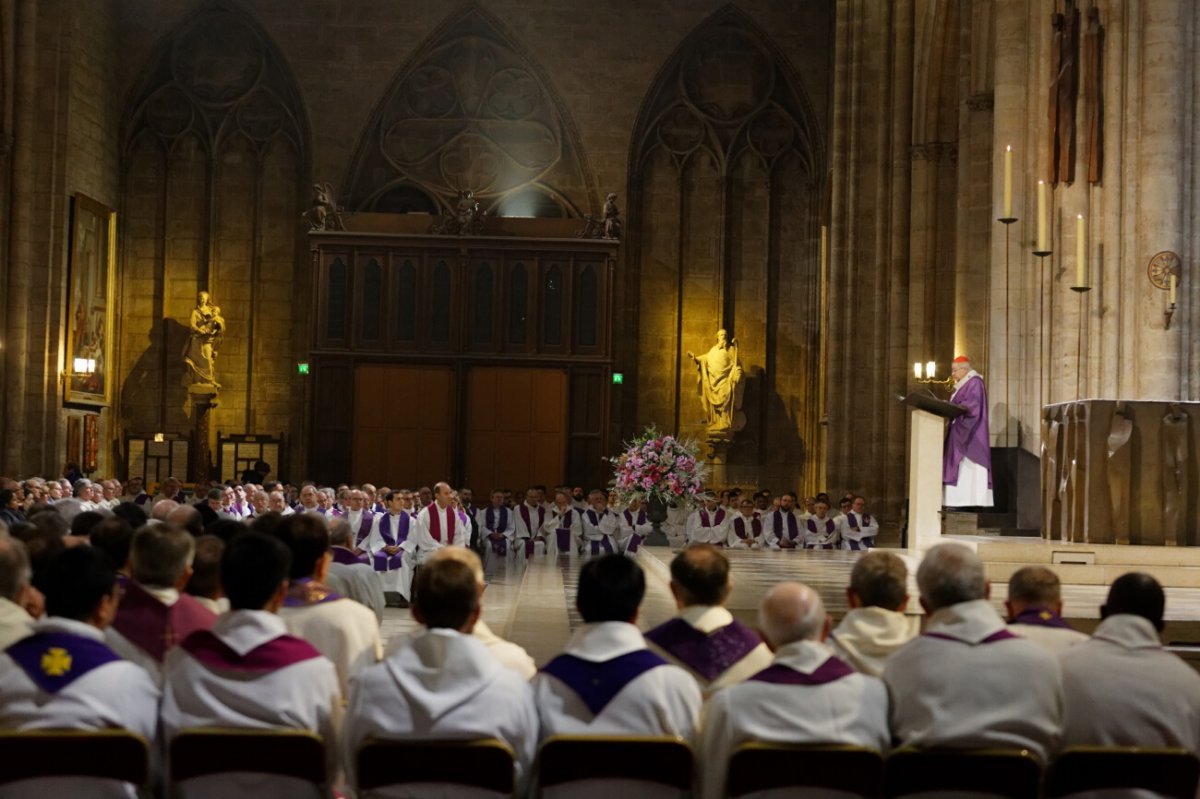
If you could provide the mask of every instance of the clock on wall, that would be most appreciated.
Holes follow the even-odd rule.
[[[1165,290],[1169,288],[1170,275],[1174,274],[1178,281],[1181,271],[1181,259],[1176,253],[1169,251],[1163,251],[1154,255],[1150,260],[1148,266],[1148,277],[1151,283],[1158,289]]]

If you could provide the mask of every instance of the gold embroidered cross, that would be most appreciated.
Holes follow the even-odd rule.
[[[50,647],[41,658],[41,669],[49,676],[62,676],[70,671],[72,663],[72,659],[69,653],[64,649],[60,647]]]

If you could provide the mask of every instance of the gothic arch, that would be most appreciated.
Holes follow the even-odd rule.
[[[695,376],[686,352],[707,350],[718,327],[737,335],[747,382],[743,405],[748,421],[730,454],[731,466],[753,468],[756,480],[770,476],[798,484],[816,438],[819,353],[819,285],[817,237],[821,189],[826,171],[824,147],[809,100],[789,61],[750,17],[732,5],[713,14],[688,35],[660,69],[639,110],[630,149],[625,329],[632,331],[630,360],[636,364],[638,392],[629,394],[622,414],[628,428],[648,421],[700,440],[705,434],[695,402]]]
[[[595,184],[576,130],[565,107],[544,71],[497,19],[476,4],[469,4],[431,35],[397,73],[359,140],[344,186],[347,206],[356,210],[380,210],[397,187],[405,187],[432,198],[448,210],[457,191],[469,188],[486,206],[513,207],[518,196],[535,196],[534,208],[544,207],[549,215],[577,217],[598,207]]]
[[[230,0],[203,3],[163,39],[130,92],[121,125],[120,293],[123,310],[119,330],[120,425],[130,433],[188,434],[194,426],[187,392],[188,374],[180,356],[197,290],[208,290],[226,318],[227,332],[216,363],[222,401],[210,415],[211,432],[296,434],[301,421],[289,406],[292,377],[288,368],[305,332],[301,322],[309,283],[303,276],[300,211],[310,170],[308,122],[297,84],[279,48],[256,19]]]

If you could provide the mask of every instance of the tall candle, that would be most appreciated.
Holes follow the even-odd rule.
[[[1037,208],[1037,224],[1036,251],[1041,252],[1048,252],[1047,239],[1047,220],[1048,216],[1047,201],[1047,189],[1045,181],[1038,181]]]
[[[1177,276],[1172,273],[1169,277],[1169,299],[1170,305],[1174,306],[1176,303],[1176,296]]]
[[[1007,145],[1005,154],[1004,163],[1003,204],[1003,211],[1002,218],[1007,219],[1013,219],[1013,154],[1011,145]]]
[[[1087,252],[1086,229],[1086,222],[1082,214],[1077,215],[1077,275],[1076,286],[1083,287],[1087,286]]]

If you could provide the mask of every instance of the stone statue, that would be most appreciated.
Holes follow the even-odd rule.
[[[478,235],[482,230],[487,214],[481,210],[479,202],[475,199],[472,190],[464,189],[458,192],[453,214],[443,214],[442,221],[433,228],[435,233],[447,235]]]
[[[199,291],[197,303],[190,316],[190,336],[182,356],[191,369],[196,383],[210,385],[216,388],[221,388],[216,379],[215,362],[218,349],[225,330],[225,321],[218,306],[210,303],[210,297],[208,291]]]
[[[599,218],[589,215],[585,215],[585,224],[583,229],[576,235],[580,238],[590,238],[620,240],[623,226],[617,201],[617,193],[609,193],[606,197],[603,209],[603,216]]]
[[[340,210],[337,206],[333,188],[329,182],[323,184],[314,184],[312,206],[301,215],[309,224],[311,230],[324,230],[345,231]]]
[[[1170,403],[1168,412],[1162,419],[1163,446],[1162,459],[1162,498],[1164,543],[1186,546],[1190,544],[1185,521],[1188,515],[1189,416],[1180,403]]]
[[[745,417],[740,408],[744,386],[742,382],[743,372],[738,357],[738,344],[736,338],[727,340],[727,331],[721,328],[717,333],[717,342],[707,353],[697,356],[690,351],[686,354],[695,364],[698,371],[698,393],[705,412],[709,440],[728,440],[745,425]]]
[[[1128,543],[1130,519],[1130,501],[1131,449],[1129,445],[1134,427],[1131,411],[1126,403],[1118,402],[1110,426],[1110,430],[1107,440],[1107,470],[1111,517],[1111,528],[1115,535],[1114,540],[1100,543]]]

